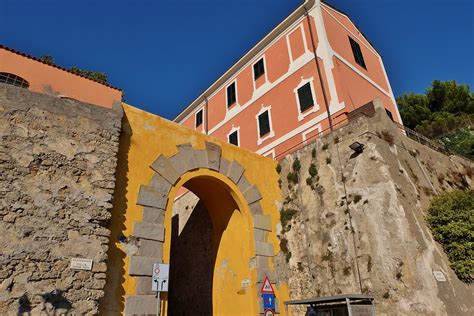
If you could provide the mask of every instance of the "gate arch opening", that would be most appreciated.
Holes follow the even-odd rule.
[[[254,255],[253,236],[248,208],[243,201],[243,197],[238,188],[217,172],[206,169],[201,169],[184,174],[178,183],[173,187],[168,198],[167,213],[171,215],[171,219],[164,218],[171,221],[169,260],[170,266],[170,285],[167,300],[167,312],[171,315],[188,315],[191,307],[195,315],[231,314],[232,308],[236,312],[235,306],[247,306],[248,312],[252,313],[252,305],[256,304],[254,293],[242,288],[242,281],[252,279],[248,259]],[[175,196],[182,186],[190,191],[175,200]],[[244,311],[239,307],[239,314]],[[228,302],[232,302],[231,310]],[[234,236],[239,236],[237,241]]]

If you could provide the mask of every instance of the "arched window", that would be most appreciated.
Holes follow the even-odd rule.
[[[13,85],[24,88],[28,88],[29,87],[29,83],[24,79],[16,75],[9,73],[4,72],[0,72],[0,83],[4,83]]]

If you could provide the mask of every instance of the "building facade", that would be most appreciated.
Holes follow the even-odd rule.
[[[39,59],[2,45],[0,45],[0,82],[14,85],[26,88],[32,91],[52,95],[63,98],[69,98],[107,108],[111,108],[115,102],[120,103],[122,98],[122,91],[115,87],[76,74],[66,69],[53,64],[46,63]]]
[[[345,121],[349,113],[377,98],[381,99],[389,115],[398,123],[402,123],[381,56],[346,14],[319,0],[307,0],[293,12],[176,117],[173,121],[266,156],[275,158],[288,152]]]

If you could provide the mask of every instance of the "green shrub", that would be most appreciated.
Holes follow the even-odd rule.
[[[327,150],[329,146],[328,144],[323,144],[322,148],[323,150]]]
[[[474,279],[474,190],[455,190],[448,193],[442,194],[434,198],[428,211],[427,220],[432,230],[435,240],[441,244],[449,259],[452,268],[460,280],[468,284],[473,283]]]
[[[356,204],[361,200],[362,196],[358,194],[356,194],[353,199],[353,202]]]
[[[316,166],[314,163],[311,163],[311,164],[308,171],[309,171],[309,173],[311,176],[312,177],[316,176],[318,174]]]
[[[316,150],[317,149],[313,148],[311,153],[313,160],[316,156]]]
[[[331,159],[332,158],[328,157],[327,156],[326,161],[327,164],[331,164]]]
[[[338,136],[337,136],[335,137],[334,138],[334,144],[340,143],[339,142],[340,140]]]
[[[306,180],[307,185],[311,186],[313,182],[312,183],[312,178],[310,177],[309,176]]]
[[[282,168],[280,164],[277,164],[276,169],[277,173],[279,173],[280,175]]]
[[[287,181],[288,179],[290,185],[292,183],[297,184],[299,180],[297,172],[289,172],[287,176]]]
[[[293,163],[292,166],[293,171],[298,172],[301,168],[301,164],[298,158],[296,158]]]
[[[288,224],[292,219],[297,212],[297,210],[293,209],[283,209],[280,213],[280,220],[284,231]]]

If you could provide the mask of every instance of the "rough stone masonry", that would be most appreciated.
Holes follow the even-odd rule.
[[[21,88],[0,84],[0,315],[21,315],[25,313],[54,315],[69,314],[98,314],[98,300],[104,295],[107,250],[110,232],[106,227],[111,215],[110,211],[115,183],[115,172],[122,113],[120,106],[111,110],[68,99],[62,99],[32,92]],[[84,258],[94,260],[91,271],[70,269],[71,258]]]

